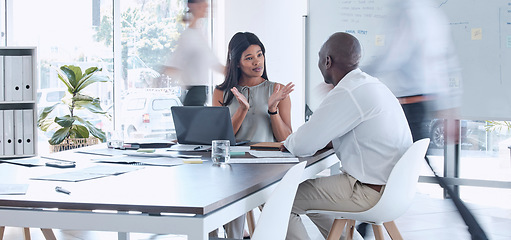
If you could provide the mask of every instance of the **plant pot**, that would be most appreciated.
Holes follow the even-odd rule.
[[[73,149],[94,145],[100,143],[100,139],[93,137],[89,137],[91,138],[67,138],[61,143],[57,145],[50,145],[50,153],[63,151]]]

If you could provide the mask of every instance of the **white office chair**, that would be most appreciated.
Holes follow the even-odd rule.
[[[425,138],[417,141],[406,151],[396,164],[392,170],[382,195],[377,204],[368,210],[361,212],[345,212],[318,210],[310,210],[306,213],[313,213],[326,214],[336,217],[329,234],[327,240],[339,240],[346,224],[347,234],[347,239],[353,239],[355,221],[360,221],[372,224],[374,233],[376,240],[384,240],[381,225],[383,224],[392,239],[403,239],[396,226],[394,220],[404,214],[410,206],[415,195],[420,169],[430,142],[429,138]]]
[[[291,210],[298,186],[300,182],[306,164],[305,160],[289,169],[270,196],[267,202],[266,202],[258,220],[253,234],[251,238],[253,240],[266,240],[270,239],[275,240],[284,240],[286,236],[289,220]],[[213,240],[217,238],[209,238]]]

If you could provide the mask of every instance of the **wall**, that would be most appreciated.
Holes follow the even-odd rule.
[[[305,104],[304,89],[304,65],[303,61],[304,49],[304,32],[303,17],[307,12],[307,0],[260,0],[256,1],[240,0],[227,0],[223,1],[214,1],[212,5],[213,15],[213,47],[221,61],[225,63],[228,42],[235,33],[241,31],[255,33],[266,47],[267,73],[270,80],[284,84],[292,81],[296,86],[294,91],[291,95],[292,109],[292,126],[295,131],[304,121],[304,108]],[[215,82],[222,81],[217,78]]]

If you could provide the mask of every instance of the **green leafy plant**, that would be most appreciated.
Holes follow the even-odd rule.
[[[490,131],[488,132],[494,131],[511,130],[511,121],[486,121],[486,125],[485,127],[486,131]]]
[[[84,94],[83,91],[87,86],[97,82],[105,82],[110,81],[108,77],[98,74],[102,69],[95,67],[90,67],[83,72],[79,66],[69,65],[65,65],[56,69],[59,79],[67,86],[67,91],[61,102],[49,107],[44,108],[40,114],[38,120],[38,127],[43,131],[56,130],[52,137],[48,142],[52,145],[56,145],[68,138],[89,138],[90,135],[100,139],[102,142],[106,142],[106,135],[102,130],[97,128],[91,123],[76,115],[78,109],[85,109],[95,114],[103,115],[110,119],[110,115],[101,108],[99,98],[95,98]],[[69,114],[52,118],[48,117],[50,113],[60,105],[65,105],[69,111]]]

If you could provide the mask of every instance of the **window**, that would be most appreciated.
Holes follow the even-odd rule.
[[[140,110],[145,108],[146,99],[144,98],[135,98],[137,99],[132,99],[128,101],[127,102],[126,107],[127,105],[126,110],[130,111],[131,110]]]
[[[87,94],[99,98],[101,107],[114,116],[116,127],[111,118],[101,118],[89,113],[83,112],[85,118],[89,119],[104,131],[111,131],[114,127],[127,129],[119,119],[130,117],[127,106],[122,106],[126,97],[133,92],[150,95],[151,91],[145,93],[145,89],[158,88],[172,89],[167,92],[174,101],[179,101],[180,89],[171,80],[160,74],[161,68],[174,49],[178,38],[186,26],[180,20],[185,11],[187,0],[153,0],[149,1],[127,0],[75,0],[72,5],[66,0],[50,0],[46,1],[30,0],[5,1],[1,2],[0,9],[13,9],[7,15],[7,24],[1,23],[0,40],[10,46],[36,46],[38,61],[38,103],[45,107],[60,101],[66,88],[59,79],[55,69],[63,65],[76,65],[81,67],[83,71],[89,67],[96,66],[103,69],[103,73],[110,77],[112,81],[108,83],[96,83],[88,87]],[[39,132],[39,152],[43,154],[48,150],[47,140],[52,134]],[[117,40],[120,44],[119,53],[114,53],[114,44]],[[114,8],[120,16],[120,22],[114,22]],[[122,64],[118,72],[114,72],[116,62]],[[114,35],[114,26],[119,26],[120,34]],[[144,102],[129,106],[145,108]],[[165,101],[157,108],[164,108]],[[65,108],[57,114],[64,114]],[[143,133],[136,137],[146,137]],[[5,25],[9,34],[5,34]],[[130,131],[138,131],[133,127]],[[0,11],[2,16],[6,11]],[[180,104],[172,102],[173,106]],[[13,4],[6,8],[6,4]],[[113,58],[119,56],[118,60]]]
[[[173,106],[177,106],[179,105],[176,99],[155,99],[153,102],[153,107],[152,105],[153,110],[158,111],[162,110],[169,109]]]

